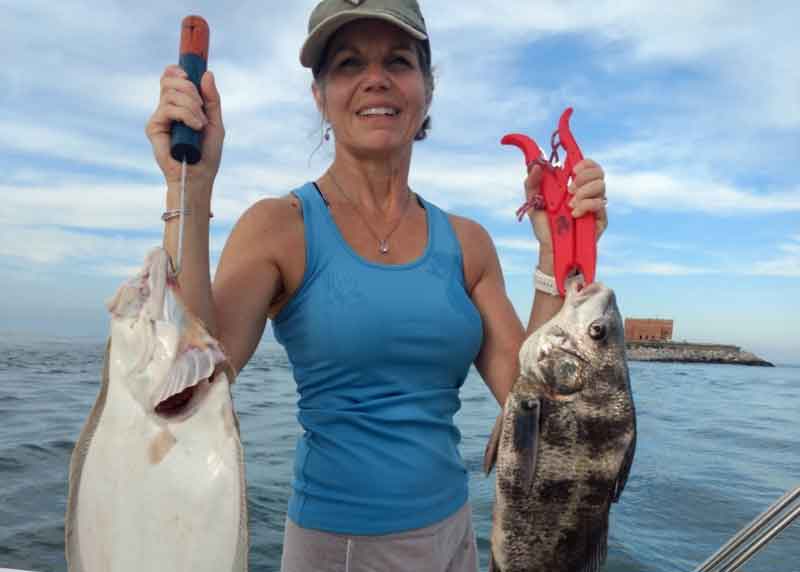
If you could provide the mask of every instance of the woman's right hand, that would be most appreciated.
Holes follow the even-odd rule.
[[[212,72],[207,72],[201,77],[201,95],[185,73],[178,65],[170,65],[165,69],[160,81],[160,96],[158,106],[148,121],[145,131],[152,145],[155,158],[165,177],[168,185],[179,182],[181,174],[181,163],[172,158],[170,152],[170,132],[173,121],[181,121],[191,128],[202,132],[201,161],[188,167],[193,184],[210,190],[220,164],[224,135],[220,98]]]

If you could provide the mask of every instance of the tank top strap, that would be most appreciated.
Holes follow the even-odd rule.
[[[309,182],[291,191],[300,201],[304,227],[304,235],[306,247],[306,273],[307,277],[316,270],[322,255],[321,249],[330,242],[324,235],[329,226],[325,224],[325,220],[328,215],[326,211],[328,207],[326,200],[315,183]]]

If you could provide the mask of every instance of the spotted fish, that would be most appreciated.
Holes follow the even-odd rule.
[[[490,572],[596,572],[606,558],[610,504],[619,500],[633,462],[636,438],[635,412],[625,355],[624,326],[612,291],[597,282],[582,288],[576,280],[569,281],[564,304],[560,312],[525,340],[520,352],[520,373],[497,420],[485,452],[484,467],[488,474],[494,466],[497,475],[491,541]]]
[[[242,572],[247,570],[248,542],[246,487],[238,421],[233,408],[230,389],[234,376],[217,341],[208,334],[203,325],[184,308],[176,283],[171,279],[169,256],[160,247],[148,254],[142,271],[121,286],[109,304],[111,327],[100,391],[71,456],[66,523],[66,556],[70,572]]]

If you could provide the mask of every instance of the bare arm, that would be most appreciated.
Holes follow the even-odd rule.
[[[459,217],[450,217],[463,249],[465,279],[468,292],[481,317],[483,325],[483,343],[474,364],[499,404],[503,404],[518,374],[518,355],[520,347],[525,338],[525,330],[506,292],[504,279],[494,244],[485,229],[475,222]]]
[[[534,290],[534,296],[527,327],[526,334],[530,335],[537,329],[555,315],[561,308],[563,304],[563,298],[545,293],[538,290]],[[553,275],[553,260],[552,253],[540,253],[538,267],[544,274]]]
[[[474,272],[474,284],[471,290],[471,297],[482,318],[484,331],[484,341],[475,362],[475,366],[501,407],[519,373],[518,354],[523,341],[530,333],[557,313],[563,303],[563,299],[536,291],[527,332],[524,328],[507,294],[501,267],[494,245],[485,230],[473,222],[474,227],[468,240],[471,260],[484,262]],[[540,261],[540,268],[546,272],[546,261]]]
[[[203,132],[202,159],[197,163],[187,167],[186,205],[192,212],[185,217],[181,266],[178,278],[184,301],[190,311],[203,321],[213,335],[216,331],[209,267],[209,217],[212,188],[220,162],[224,135],[219,94],[210,73],[204,74],[201,81],[202,96],[180,67],[172,65],[166,68],[160,79],[160,93],[158,106],[148,121],[145,131],[151,143],[156,161],[163,173],[167,184],[166,208],[173,209],[180,208],[181,164],[170,156],[170,130],[174,121],[181,121],[193,129]],[[163,244],[175,264],[178,258],[178,239],[179,219],[175,218],[165,223]]]
[[[264,332],[271,305],[281,293],[285,293],[287,272],[281,265],[282,253],[291,253],[296,262],[303,258],[302,218],[294,200],[290,198],[261,200],[246,211],[233,230],[222,253],[213,284],[213,298],[215,306],[218,337],[237,373],[252,356]],[[302,265],[294,264],[295,274]]]
[[[156,160],[165,177],[167,185],[166,208],[175,209],[181,206],[180,188],[181,164],[170,156],[170,129],[173,121],[182,121],[194,129],[203,131],[202,158],[198,163],[187,167],[186,207],[192,212],[185,217],[180,270],[178,281],[184,302],[189,310],[204,322],[210,333],[219,339],[237,373],[243,367],[254,351],[263,333],[270,303],[281,288],[281,275],[276,260],[275,240],[264,240],[268,232],[279,234],[283,228],[277,223],[285,206],[278,200],[261,202],[249,209],[238,222],[226,243],[212,288],[209,264],[209,217],[213,184],[220,164],[224,134],[221,111],[221,100],[212,75],[206,72],[201,81],[201,95],[178,66],[168,66],[162,76],[159,104],[147,124],[146,133],[151,142]],[[178,239],[179,219],[175,218],[165,223],[164,246],[175,264],[178,259]]]
[[[495,247],[488,233],[476,223],[453,217],[465,257],[465,274],[470,295],[482,318],[484,329],[484,341],[475,363],[476,367],[501,407],[519,373],[518,353],[524,339],[556,314],[563,305],[563,298],[535,290],[527,328],[525,330],[507,294],[501,268]],[[603,172],[597,164],[589,159],[576,166],[576,178],[569,191],[574,195],[574,216],[579,216],[588,211],[596,212],[598,223],[598,238],[607,225],[605,209]],[[553,275],[553,254],[546,215],[541,211],[530,213],[535,234],[540,243],[538,268],[548,274]],[[529,195],[538,188],[541,175],[535,167],[526,180],[526,189]]]

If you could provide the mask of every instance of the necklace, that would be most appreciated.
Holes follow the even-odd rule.
[[[387,254],[390,250],[388,240],[397,229],[404,218],[411,201],[410,195],[411,193],[409,188],[406,197],[406,201],[402,213],[394,225],[385,237],[381,238],[372,226],[370,222],[361,212],[354,201],[347,195],[338,183],[330,170],[327,173],[338,190],[362,220],[372,235],[378,242],[378,250],[383,255]]]

